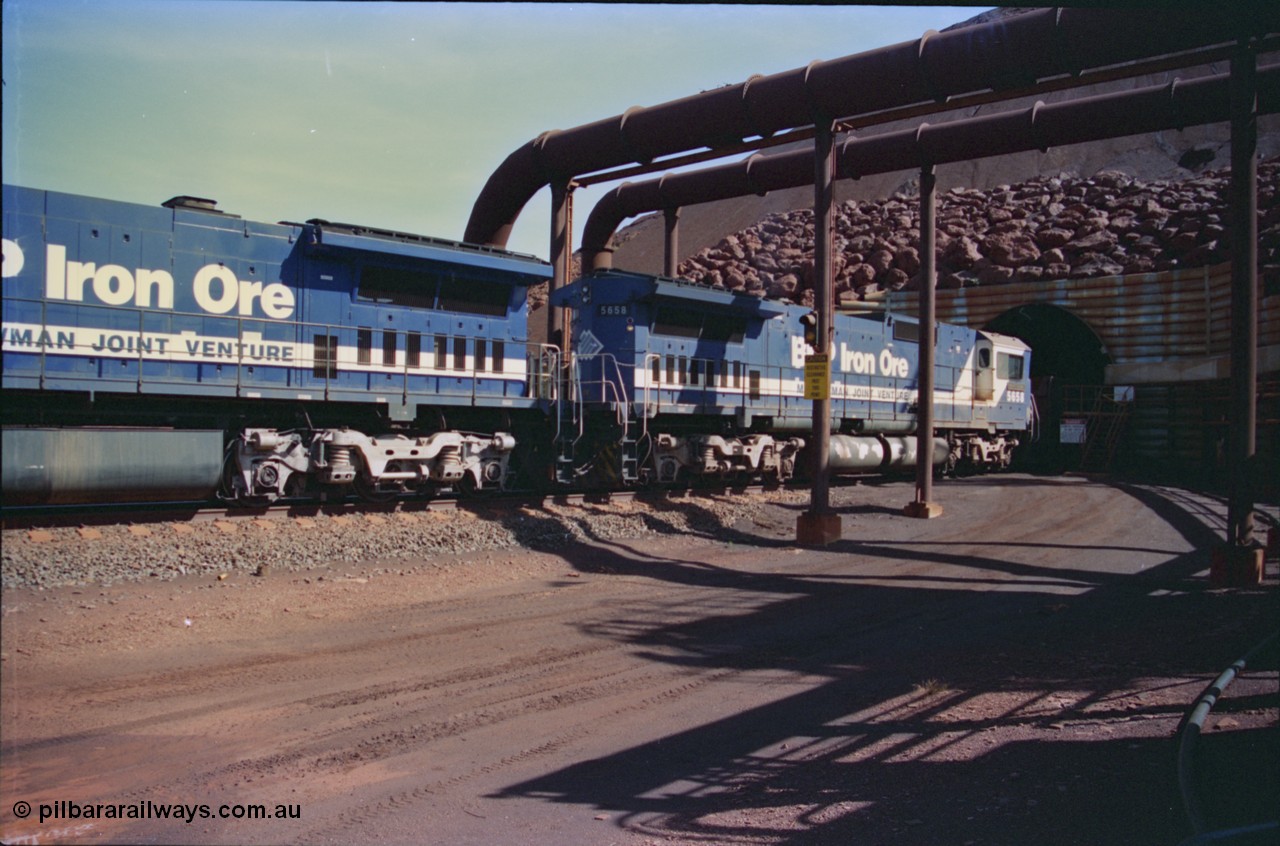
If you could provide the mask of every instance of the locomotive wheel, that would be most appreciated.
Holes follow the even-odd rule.
[[[461,498],[472,500],[492,498],[501,492],[497,486],[479,487],[472,473],[466,472],[454,487]]]
[[[224,461],[218,493],[219,497],[225,501],[244,508],[265,508],[271,505],[277,498],[273,495],[251,495],[238,493],[235,483],[238,478],[236,464],[232,455],[229,451]]]
[[[471,473],[465,472],[456,484],[456,488],[460,497],[467,499],[474,499],[481,495],[481,491],[477,487],[475,479]]]
[[[361,472],[357,474],[352,486],[356,493],[363,501],[374,503],[385,503],[393,501],[400,495],[401,491],[397,490],[386,490],[379,488],[376,482]]]

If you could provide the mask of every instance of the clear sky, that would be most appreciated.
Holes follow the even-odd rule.
[[[3,0],[3,179],[8,183],[149,204],[180,194],[215,198],[223,210],[260,221],[318,218],[460,239],[474,201],[493,169],[514,150],[547,129],[564,129],[719,86],[918,37],[980,13],[982,7],[938,7],[304,2],[300,0]],[[549,193],[545,189],[525,206],[508,247],[547,257]],[[575,228],[579,231],[604,186],[575,193]]]

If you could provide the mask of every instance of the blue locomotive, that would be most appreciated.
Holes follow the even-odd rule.
[[[372,498],[443,487],[493,489],[508,486],[517,434],[545,427],[545,406],[536,394],[538,368],[554,369],[547,350],[527,345],[527,286],[551,276],[546,262],[512,253],[423,237],[314,220],[304,223],[258,224],[218,210],[212,201],[183,197],[152,207],[7,186],[3,188],[3,290],[4,492],[7,503],[206,496],[218,487],[230,499],[259,502],[287,495],[355,489]]]
[[[812,347],[813,311],[801,306],[669,279],[604,270],[566,286],[552,295],[552,303],[571,310],[571,416],[578,443],[560,453],[612,457],[604,472],[623,483],[670,482],[699,477],[788,479],[805,444],[801,436],[812,429],[812,402],[804,398],[804,363]],[[831,468],[838,473],[874,472],[915,466],[919,324],[914,318],[883,312],[837,315],[831,344]],[[950,472],[1007,468],[1021,434],[1033,426],[1029,347],[1017,338],[940,323],[937,328],[934,465]]]
[[[596,273],[555,292],[551,304],[572,310],[569,353],[528,340],[527,288],[552,276],[546,262],[503,250],[325,221],[260,224],[220,211],[212,201],[183,197],[152,207],[7,186],[3,187],[3,493],[6,504],[221,497],[241,504],[355,493],[372,500],[449,489],[468,493],[531,486],[549,479],[580,487],[678,483],[700,478],[785,480],[795,474],[812,420],[812,403],[802,396],[808,308],[662,278],[611,271]],[[833,341],[832,466],[838,472],[871,472],[914,465],[918,324],[903,315],[840,316]],[[1028,348],[1017,339],[951,326],[938,327],[935,463],[951,468],[1007,466],[1013,446],[1032,421]]]

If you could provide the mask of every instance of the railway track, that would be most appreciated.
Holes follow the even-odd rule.
[[[462,511],[504,512],[527,507],[540,508],[548,504],[573,505],[595,502],[626,502],[694,495],[754,494],[770,490],[769,486],[757,484],[748,486],[634,490],[607,492],[584,492],[549,494],[515,494],[475,498],[441,497],[430,499],[406,498],[384,503],[372,503],[353,498],[326,502],[280,502],[258,508],[232,507],[192,501],[149,503],[108,503],[88,505],[26,506],[0,509],[0,531],[172,523],[237,522],[255,520],[372,515],[417,514]],[[788,484],[787,489],[803,487]]]

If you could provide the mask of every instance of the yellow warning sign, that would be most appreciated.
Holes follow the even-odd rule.
[[[830,398],[830,367],[829,354],[811,354],[805,356],[804,375],[804,398],[812,400],[825,400]]]

